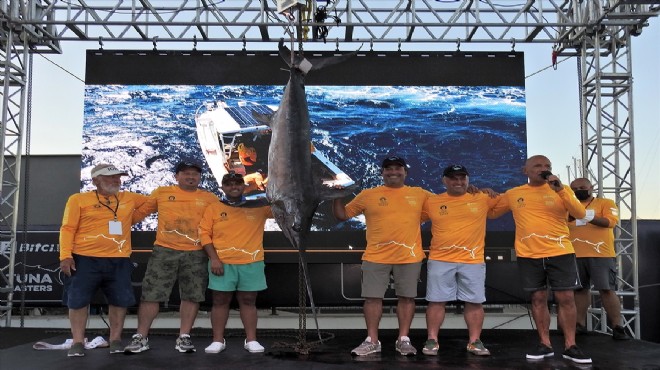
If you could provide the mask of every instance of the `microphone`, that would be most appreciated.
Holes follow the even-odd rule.
[[[541,177],[545,180],[547,180],[550,176],[554,175],[549,171],[542,171],[540,174]],[[561,186],[561,184],[559,181],[555,180],[554,181],[550,181],[548,182],[557,187]]]

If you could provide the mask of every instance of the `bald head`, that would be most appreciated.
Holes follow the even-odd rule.
[[[545,171],[552,171],[552,166],[550,160],[546,157],[542,155],[535,155],[526,159],[525,165],[523,168],[523,173],[528,176],[529,181],[530,185],[536,185],[534,186],[545,184],[546,180],[541,174]]]

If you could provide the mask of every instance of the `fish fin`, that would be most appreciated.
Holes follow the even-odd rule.
[[[336,56],[308,59],[296,54],[294,57],[294,65],[291,64],[291,51],[284,44],[284,40],[280,39],[278,46],[280,56],[290,68],[294,67],[302,70],[305,75],[308,72],[322,69],[329,66],[341,63],[355,56],[359,52],[359,48],[357,51]]]

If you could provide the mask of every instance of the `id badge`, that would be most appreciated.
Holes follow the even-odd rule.
[[[121,221],[116,221],[112,220],[114,221],[109,221],[109,234],[112,235],[122,235],[122,225]]]

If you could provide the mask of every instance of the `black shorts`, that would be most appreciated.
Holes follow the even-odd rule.
[[[584,257],[582,258],[577,258],[577,267],[580,280],[583,284],[583,288],[587,289],[602,290],[617,290],[616,282],[617,272],[616,258],[602,257]]]
[[[575,254],[567,254],[563,255],[543,258],[527,258],[517,257],[517,263],[524,291],[535,291],[547,289],[548,284],[553,291],[570,290],[580,289],[581,286],[577,270]]]

